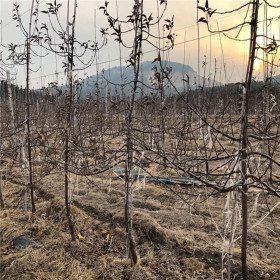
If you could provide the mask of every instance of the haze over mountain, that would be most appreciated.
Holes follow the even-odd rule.
[[[124,87],[124,93],[128,94],[131,92],[134,75],[134,71],[133,67],[127,67],[125,66],[121,67],[117,66],[104,70],[100,71],[99,75],[93,75],[79,80],[80,87],[79,88],[79,93],[80,97],[84,97],[88,95],[95,95],[97,91],[97,83],[101,95],[105,96],[109,89],[111,95],[120,94],[121,92],[121,70],[122,72]],[[221,86],[222,84],[207,77],[199,77],[196,71],[193,70],[190,66],[180,63],[163,61],[162,64],[166,72],[167,68],[171,69],[169,76],[173,85],[172,87],[166,78],[164,82],[165,93],[175,93],[174,86],[179,92],[181,92],[188,87],[186,80],[189,80],[189,88],[195,90],[198,86],[198,77],[201,86],[209,87],[216,86]],[[146,61],[141,63],[139,77],[139,88],[138,92],[142,91],[146,94],[153,90],[150,88],[157,88],[153,84],[155,81],[154,76],[156,67],[158,72],[161,72],[159,62]],[[280,75],[273,76],[272,83],[280,83]],[[58,86],[62,91],[66,91],[66,86]],[[56,93],[52,89],[51,92]]]
[[[131,89],[134,73],[133,67],[121,67],[117,66],[103,71],[98,75],[93,75],[86,78],[80,82],[82,86],[80,91],[82,96],[96,92],[97,84],[97,80],[102,95],[105,94],[109,86],[111,94],[119,93],[121,88],[120,86],[121,82],[121,70],[123,77],[123,83],[127,85],[124,87],[127,94]],[[171,70],[170,75],[170,79],[175,87],[181,92],[184,88],[184,82],[186,88],[187,86],[186,80],[189,80],[189,85],[192,89],[196,89],[197,83],[198,75],[190,66],[175,62],[169,62],[163,61],[162,64],[166,70],[168,66]],[[158,62],[146,61],[141,63],[140,69],[139,80],[144,84],[150,87],[152,86],[153,82],[152,78],[155,72],[152,67],[157,67],[157,71],[161,72],[160,71],[160,66]],[[200,77],[200,81],[201,85],[205,80],[205,86],[212,85],[213,81],[206,79]],[[147,93],[151,90],[143,85],[142,90]],[[172,87],[166,86],[166,89],[171,92],[175,92]],[[166,78],[164,84],[168,83]],[[139,84],[140,88],[142,86]],[[182,80],[185,79],[185,82]]]

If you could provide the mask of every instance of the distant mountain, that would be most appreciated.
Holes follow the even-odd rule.
[[[272,82],[275,82],[280,83],[280,75],[276,75],[278,76],[275,76],[272,78]]]
[[[114,95],[117,91],[119,94],[121,89],[120,84],[121,76],[120,67],[118,66],[102,71],[98,76],[94,75],[86,78],[80,82],[81,84],[80,94],[83,96],[95,93],[98,85],[102,96],[105,94],[109,87],[111,94]],[[198,75],[190,66],[179,63],[173,62],[168,62],[164,61],[162,64],[166,70],[168,66],[170,70],[170,78],[174,86],[181,92],[184,88],[183,79],[188,80],[191,87],[195,89],[197,81]],[[150,61],[142,62],[140,68],[139,79],[142,83],[151,87],[154,81],[153,82],[152,78],[155,72],[152,67],[156,67],[160,73],[160,66],[158,62],[154,63]],[[122,67],[121,70],[123,74],[123,83],[127,84],[124,88],[125,93],[129,93],[131,90],[132,83],[134,75],[133,67]],[[148,92],[151,90],[144,87],[140,90],[144,90],[144,92]],[[205,78],[205,86],[209,86],[209,81]],[[200,83],[202,84],[204,78],[200,77]],[[174,90],[170,87],[171,92]],[[168,80],[165,80],[166,85]]]

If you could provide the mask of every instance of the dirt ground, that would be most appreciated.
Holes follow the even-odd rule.
[[[126,241],[123,221],[125,196],[123,180],[111,172],[90,178],[72,176],[72,201],[71,210],[75,225],[77,240],[72,242],[69,234],[65,215],[64,204],[63,174],[55,173],[46,177],[37,185],[36,196],[36,214],[32,216],[30,212],[24,213],[24,189],[21,175],[15,170],[12,176],[2,180],[2,188],[5,206],[0,213],[1,261],[0,280],[51,279],[55,280],[64,279],[156,279],[227,279],[228,263],[229,256],[231,256],[231,279],[237,279],[240,274],[241,210],[239,194],[236,198],[233,223],[230,218],[233,210],[234,202],[234,194],[223,194],[205,199],[204,194],[211,192],[203,187],[184,187],[141,182],[134,182],[134,234],[140,261],[134,268],[126,258]],[[279,248],[280,218],[280,210],[279,199],[261,192],[250,192],[249,197],[248,275],[250,280],[267,279],[280,280],[280,252]],[[28,235],[40,245],[37,247],[18,248],[12,245],[13,237]],[[229,253],[229,236],[233,236],[233,243]],[[267,215],[269,206],[272,215]],[[229,230],[234,228],[234,234]]]

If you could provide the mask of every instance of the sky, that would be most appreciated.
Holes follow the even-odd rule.
[[[246,62],[248,58],[248,42],[236,42],[219,33],[210,35],[204,23],[199,24],[200,41],[198,39],[196,0],[168,0],[167,8],[162,20],[174,17],[174,26],[173,31],[176,35],[174,48],[163,55],[173,61],[187,64],[202,75],[213,78],[215,73],[218,81],[225,83],[243,81],[246,70]],[[100,28],[108,28],[108,22],[99,7],[104,5],[105,1],[95,0],[78,0],[76,24],[76,36],[79,41],[96,40],[101,43],[102,39],[99,33]],[[38,88],[58,79],[59,84],[65,84],[65,75],[62,68],[62,60],[50,52],[43,49],[33,48],[37,53],[45,57],[39,58],[32,57],[31,74],[31,87]],[[8,53],[6,47],[9,43],[18,44],[24,44],[24,38],[12,17],[14,0],[0,0],[1,22],[1,47],[3,60],[7,59]],[[114,41],[114,37],[109,35],[107,45],[98,52],[98,59],[87,69],[76,71],[76,77],[82,78],[95,74],[103,69],[119,65],[120,54],[118,43]],[[247,9],[243,8],[231,14],[213,15],[210,22],[211,30],[221,30],[229,28],[241,23],[246,15]],[[243,5],[248,1],[240,0],[230,1],[222,0],[209,0],[209,7],[221,12],[234,9]],[[273,17],[272,23],[267,30],[279,40],[280,27],[280,9],[268,8],[268,17]],[[118,0],[118,8],[119,18],[125,20],[127,15],[131,12],[134,0]],[[31,1],[23,0],[17,0],[24,24],[27,28],[30,15]],[[10,70],[15,83],[23,85],[25,80],[25,66],[13,66]],[[158,56],[154,46],[147,44],[143,44],[143,61],[152,60]],[[148,16],[151,12],[156,19],[157,14],[157,0],[144,0],[144,10]],[[62,6],[59,13],[59,18],[63,28],[66,24],[67,0],[57,0]],[[255,64],[255,76],[258,80],[263,78],[263,66],[261,61],[257,60]],[[110,13],[117,15],[116,0],[111,0],[108,5]],[[247,39],[249,35],[249,27],[244,27],[240,33],[239,39]],[[122,65],[124,65],[130,50],[121,47]],[[39,13],[39,26],[43,23],[49,25],[48,18],[44,13]],[[54,0],[40,0],[39,11],[46,10],[47,4]],[[263,4],[260,10],[259,29],[262,33],[263,25]],[[133,35],[129,34],[128,36],[124,36],[124,40],[127,45],[132,45]],[[82,59],[83,63],[89,61],[93,53],[88,53]],[[227,33],[230,37],[235,37],[239,29]],[[280,1],[271,0],[270,3],[279,5]],[[158,34],[157,28],[152,30],[154,36]],[[203,11],[199,10],[199,18],[204,16]],[[82,68],[82,64],[77,62],[75,67]],[[199,5],[204,6],[206,1],[200,1]],[[70,0],[70,4],[73,9],[74,0]],[[259,38],[259,44],[263,46],[263,40]],[[279,74],[279,70],[275,70],[275,74]],[[158,45],[158,40],[152,42]],[[276,59],[279,65],[279,55]],[[262,58],[260,50],[258,54]],[[248,15],[247,20],[251,20]]]

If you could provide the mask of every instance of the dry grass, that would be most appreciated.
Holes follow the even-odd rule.
[[[79,251],[87,252],[90,244],[93,256],[97,252],[102,249],[102,239],[99,240],[98,235],[92,232],[82,240],[78,240],[72,243],[69,238],[65,217],[63,200],[58,198],[46,202],[44,201],[37,203],[37,213],[31,218],[30,214],[26,215],[23,210],[10,207],[10,202],[9,197],[16,194],[16,188],[9,186],[4,193],[6,205],[6,209],[1,211],[1,224],[0,228],[1,234],[1,279],[5,280],[24,279],[80,279],[96,279],[98,270],[90,268],[87,263],[74,254],[80,255]],[[71,211],[78,229],[83,230],[83,226],[88,231],[94,223],[83,211],[73,206]],[[11,243],[14,238],[23,235],[28,235],[41,245],[39,248],[15,248]],[[81,233],[77,233],[81,236]]]
[[[33,217],[26,215],[21,207],[23,203],[23,187],[18,184],[7,183],[3,191],[6,208],[0,212],[1,252],[1,280],[20,279],[140,279],[220,279],[222,270],[221,265],[221,253],[224,248],[224,242],[220,237],[214,225],[222,229],[224,200],[223,196],[208,199],[207,203],[202,199],[196,200],[188,195],[180,194],[197,208],[198,212],[193,210],[189,213],[189,206],[172,193],[168,188],[155,184],[148,184],[135,190],[134,197],[135,204],[134,217],[135,240],[141,261],[137,267],[131,267],[125,256],[125,231],[123,221],[124,194],[123,183],[121,179],[114,177],[109,190],[108,185],[108,174],[100,176],[91,185],[81,177],[79,181],[79,192],[83,194],[74,196],[71,211],[75,225],[77,240],[71,243],[65,213],[61,174],[53,174],[43,180],[40,187],[51,196],[38,196],[36,200],[37,212]],[[273,249],[279,246],[277,239],[272,236],[270,220],[265,220],[262,226],[249,234],[248,247],[249,251],[248,262],[250,275],[255,279],[263,279],[268,272],[270,279],[278,280],[279,262],[279,252]],[[36,249],[27,248],[20,250],[12,246],[11,242],[13,238],[20,235],[29,235],[42,246]],[[265,203],[266,199],[273,205],[275,199],[261,194],[258,201],[258,207],[256,213],[250,218],[249,225],[253,225],[267,211]],[[240,266],[240,245],[237,241],[233,247],[234,273],[238,273]],[[249,197],[249,210],[255,205],[255,196],[253,192]],[[280,209],[275,209],[273,217],[277,217]],[[279,220],[275,219],[277,228],[280,228]],[[177,191],[182,191],[181,187],[173,187]]]

